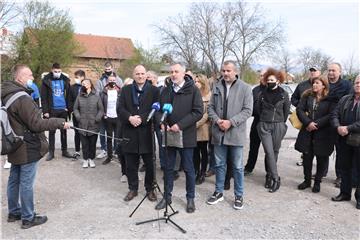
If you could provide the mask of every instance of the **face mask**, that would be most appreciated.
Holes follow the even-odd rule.
[[[277,85],[276,83],[272,82],[271,83],[267,83],[267,84],[268,89],[272,89],[271,90],[275,88]]]
[[[75,78],[75,83],[79,85],[81,84],[81,80],[77,78]]]
[[[112,71],[105,71],[105,73],[108,77],[109,76],[112,74]]]
[[[59,79],[61,75],[61,73],[53,73],[54,78]]]
[[[26,81],[28,82],[26,83],[27,87],[31,88],[32,84],[33,84],[33,80],[30,79]]]
[[[87,88],[84,86],[82,86],[81,89],[82,92],[87,92]]]
[[[109,86],[112,88],[116,87],[115,86],[115,82],[109,82]]]

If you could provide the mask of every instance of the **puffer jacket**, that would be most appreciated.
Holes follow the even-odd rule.
[[[79,123],[79,128],[80,128],[98,133],[100,130],[100,123],[104,115],[104,109],[100,97],[94,89],[88,94],[84,92],[80,92],[80,93],[75,102],[74,107],[74,113],[73,111],[74,116]],[[83,136],[89,136],[94,134],[82,131],[79,131]]]
[[[24,142],[14,153],[8,154],[8,161],[15,165],[21,165],[40,160],[48,151],[48,143],[44,131],[51,130],[55,130],[58,128],[62,128],[64,124],[64,119],[56,118],[42,119],[41,115],[41,111],[31,97],[22,96],[11,105],[8,110],[8,116],[10,124],[17,135],[24,136]],[[29,93],[27,88],[15,81],[6,81],[2,83],[1,90],[1,100],[5,103],[14,94],[21,91],[25,91]]]

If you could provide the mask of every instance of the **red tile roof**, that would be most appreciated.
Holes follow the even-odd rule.
[[[134,51],[134,46],[131,39],[127,38],[121,38],[105,36],[100,36],[88,34],[74,34],[75,40],[79,42],[82,47],[84,48],[82,53],[77,56],[80,57],[90,58],[111,59],[117,59],[121,60],[126,59],[130,59]]]

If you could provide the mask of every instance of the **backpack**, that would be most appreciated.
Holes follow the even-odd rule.
[[[7,110],[13,102],[22,96],[30,96],[25,92],[23,91],[15,93],[12,97],[11,95],[10,99],[6,102],[5,106],[1,106],[1,128],[2,132],[1,141],[1,155],[6,155],[15,152],[23,143],[23,137],[21,136],[16,135],[11,126],[8,118],[8,114]]]

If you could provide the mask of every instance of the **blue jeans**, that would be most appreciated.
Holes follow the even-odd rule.
[[[167,165],[165,173],[166,183],[165,187],[166,189],[165,194],[167,191],[167,196],[170,200],[172,194],[174,178],[174,171],[176,160],[176,152],[179,151],[181,159],[182,166],[186,176],[186,199],[194,199],[195,195],[195,173],[193,161],[193,148],[182,148],[168,147],[167,151],[168,159],[164,159],[167,161],[165,165]]]
[[[234,186],[234,192],[235,196],[243,196],[243,182],[244,178],[243,159],[243,146],[215,145],[214,148],[215,159],[216,165],[215,164],[216,180],[216,187],[215,191],[221,193],[223,192],[227,165],[226,166],[227,154],[229,152],[232,163],[233,168]]]
[[[214,145],[210,143],[209,144],[209,166],[208,170],[211,171],[215,172],[215,162],[214,149]]]
[[[9,214],[17,215],[21,215],[22,220],[32,220],[34,216],[34,205],[33,192],[34,182],[37,170],[38,160],[30,163],[22,165],[16,165],[12,164],[8,181],[7,192],[8,202],[8,206]],[[18,202],[20,197],[20,203]]]

